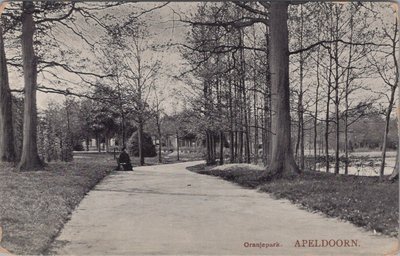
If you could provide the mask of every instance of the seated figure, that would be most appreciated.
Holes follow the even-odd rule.
[[[120,170],[121,166],[122,166],[124,171],[131,171],[133,169],[132,166],[129,155],[126,150],[126,147],[123,147],[121,152],[117,160],[118,165],[116,170]]]

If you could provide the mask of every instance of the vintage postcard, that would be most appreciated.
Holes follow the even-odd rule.
[[[0,43],[0,255],[368,255],[399,255],[399,205],[399,25],[398,3],[377,1],[195,1],[191,2],[119,1],[6,1],[1,1]]]

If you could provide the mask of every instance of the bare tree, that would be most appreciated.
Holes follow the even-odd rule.
[[[156,91],[155,96],[155,121],[157,129],[158,149],[158,162],[161,163],[162,163],[162,135],[163,137],[162,130],[162,126],[163,120],[162,118],[163,110],[161,107],[162,101],[165,99],[161,99],[160,100],[159,95]]]
[[[125,82],[127,86],[124,88],[128,97],[128,102],[130,102],[132,113],[131,117],[134,119],[138,126],[138,140],[140,165],[144,165],[143,142],[143,138],[144,126],[146,122],[150,117],[152,111],[149,104],[149,100],[153,93],[154,92],[156,76],[160,69],[160,63],[156,58],[150,57],[153,59],[145,59],[144,54],[148,47],[143,36],[137,35],[131,40],[132,46],[125,48],[130,51],[124,61],[125,75]]]
[[[371,55],[371,63],[375,68],[380,77],[384,83],[389,89],[388,103],[387,108],[385,112],[385,122],[383,138],[382,149],[382,160],[380,168],[380,178],[382,179],[384,175],[384,171],[386,163],[387,139],[388,141],[389,126],[392,110],[394,108],[396,95],[395,93],[398,86],[399,80],[399,74],[398,55],[397,57],[399,40],[398,31],[399,28],[398,23],[398,17],[394,17],[394,22],[390,24],[388,29],[385,25],[382,28],[382,34],[383,38],[389,42],[389,46],[387,50],[381,50],[380,47],[377,49],[377,53]]]

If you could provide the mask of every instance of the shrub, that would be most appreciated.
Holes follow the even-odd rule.
[[[76,151],[84,151],[85,150],[82,144],[78,143],[79,144],[75,144],[73,147],[73,150]]]
[[[146,133],[143,133],[143,140],[142,151],[144,155],[144,157],[154,157],[157,155],[155,146],[150,135]],[[128,142],[128,148],[131,155],[138,157],[139,155],[138,137],[138,133],[134,132],[130,138]]]

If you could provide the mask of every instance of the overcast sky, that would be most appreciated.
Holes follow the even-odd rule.
[[[173,2],[164,7],[157,9],[142,16],[141,19],[147,24],[150,37],[147,39],[149,45],[159,47],[171,43],[176,43],[183,42],[187,31],[188,26],[176,21],[178,18],[176,13],[183,13],[187,14],[196,9],[197,3],[181,3]],[[178,106],[174,91],[179,90],[184,87],[183,83],[172,78],[176,75],[180,74],[183,61],[176,47],[165,48],[147,53],[147,58],[156,58],[163,63],[159,76],[158,87],[163,93],[166,99],[166,107],[169,113],[175,111]],[[90,51],[88,45],[71,33],[72,32],[61,25],[54,30],[58,43],[63,50],[71,49],[79,52],[79,57],[85,57],[92,60],[99,56]],[[78,77],[62,71],[60,68],[55,71],[63,79],[55,82],[48,73],[39,74],[38,79],[38,84],[51,87],[55,87],[63,89],[68,88],[77,91],[87,90],[88,86],[81,83]],[[160,5],[163,3],[148,2],[146,3],[131,3],[111,10],[110,14],[114,15],[122,20],[127,13],[144,11]],[[93,42],[101,40],[102,32],[94,25],[78,18],[76,24],[89,40]],[[44,110],[50,101],[61,102],[65,99],[59,95],[38,92],[37,97],[38,108]],[[22,73],[12,68],[9,68],[10,84],[11,88],[20,89],[23,87]],[[80,71],[88,71],[97,73],[101,73],[100,69],[94,65],[90,64]],[[12,52],[6,47],[6,54],[8,58],[21,53]],[[54,52],[50,54],[58,55],[61,49],[53,48]]]
[[[160,46],[170,43],[180,43],[184,41],[188,29],[187,25],[177,22],[178,18],[176,13],[180,13],[185,16],[197,10],[198,2],[188,2],[180,3],[175,1],[160,9],[157,9],[143,16],[142,20],[146,22],[150,35],[149,44]],[[176,95],[176,90],[184,90],[185,84],[172,78],[175,75],[179,75],[183,67],[184,63],[177,48],[163,48],[163,51],[158,51],[150,53],[148,57],[160,59],[163,63],[158,86],[160,91],[162,91],[167,99],[167,108],[168,112],[172,112],[178,105]],[[74,37],[71,31],[61,26],[57,31],[57,38],[62,47],[81,51],[81,57],[85,56],[91,59],[96,57],[89,49],[83,41]],[[128,13],[143,10],[147,10],[162,3],[149,2],[143,3],[131,3],[127,6],[125,5],[110,11],[111,14],[121,18]],[[100,40],[102,34],[98,28],[92,24],[87,23],[82,19],[78,19],[76,23],[92,41]],[[77,77],[58,70],[59,74],[65,79],[55,86],[62,88],[72,88],[75,90],[86,90],[86,86],[72,84],[80,81]],[[57,95],[38,92],[38,106],[40,110],[46,107],[49,101],[62,101],[64,97]],[[20,72],[16,72],[10,69],[10,84],[12,88],[21,88],[23,85]],[[88,64],[84,69],[95,72],[100,72],[97,66]],[[54,87],[55,84],[49,84],[49,82],[42,79],[43,77],[39,74],[39,83],[48,86]],[[54,54],[58,53],[59,49],[54,49]],[[11,55],[6,49],[7,58]]]

